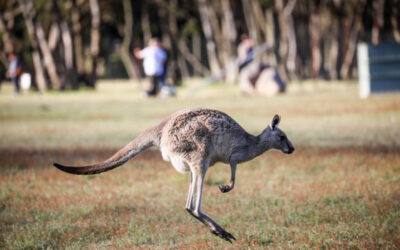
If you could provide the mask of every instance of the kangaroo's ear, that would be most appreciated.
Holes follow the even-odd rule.
[[[277,127],[280,121],[280,116],[276,114],[273,118],[272,120],[271,127],[273,130]]]

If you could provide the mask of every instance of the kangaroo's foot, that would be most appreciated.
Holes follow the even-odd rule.
[[[224,229],[218,225],[215,225],[215,228],[210,228],[211,233],[212,233],[217,236],[231,243],[232,243],[232,240],[236,240],[236,238],[231,234]]]
[[[210,232],[219,237],[231,243],[232,243],[232,240],[236,240],[236,238],[235,237],[220,226],[210,218],[206,215],[202,213],[192,211],[190,208],[187,208],[187,211],[194,217],[200,221],[204,224],[209,228]]]
[[[231,162],[230,164],[231,172],[231,176],[229,185],[220,185],[218,186],[220,190],[222,193],[226,193],[233,189],[235,182],[236,167],[236,163]]]
[[[226,193],[233,189],[233,185],[219,185],[218,187],[222,193]]]

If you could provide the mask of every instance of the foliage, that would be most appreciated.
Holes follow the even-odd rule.
[[[45,74],[42,80],[35,79],[38,87],[43,89],[47,86],[56,89],[77,89],[80,85],[93,86],[96,79],[95,74],[99,74],[103,78],[139,78],[141,74],[140,62],[133,58],[132,53],[134,47],[143,47],[151,35],[162,39],[163,45],[169,52],[168,77],[171,84],[179,82],[182,77],[203,76],[209,72],[201,69],[209,67],[211,72],[215,72],[229,65],[237,56],[236,49],[242,33],[248,33],[257,46],[267,42],[274,48],[262,57],[265,62],[278,68],[284,80],[316,78],[333,79],[344,79],[355,78],[355,46],[359,41],[375,43],[386,42],[400,42],[399,18],[400,14],[398,0],[378,0],[374,1],[358,0],[349,1],[339,0],[310,1],[280,0],[235,1],[227,0],[212,1],[208,0],[128,1],[133,7],[131,12],[125,12],[121,1],[103,0],[90,1],[72,0],[53,1],[35,0],[12,0],[0,2],[0,21],[5,24],[0,26],[0,71],[4,71],[7,66],[6,54],[13,50],[20,54],[26,65],[25,70],[38,75]],[[42,45],[49,42],[55,27],[61,27],[65,21],[68,28],[58,33],[55,48],[51,48],[51,54],[42,46],[37,46],[35,40],[40,37],[28,35],[27,16],[23,14],[23,6],[34,5],[29,12],[33,16],[31,20],[36,32],[38,26],[43,25],[46,41],[42,39]],[[111,60],[121,53],[121,46],[126,35],[133,39],[128,50],[129,55],[122,63]],[[93,37],[95,18],[92,11],[96,4],[100,10],[100,37],[99,41]],[[133,21],[132,34],[126,34],[125,27],[128,14]],[[40,54],[41,60],[35,62],[31,57],[36,50]],[[72,68],[67,67],[66,58],[72,56],[74,60]],[[61,39],[66,36],[71,36],[73,41],[71,45]],[[43,63],[43,72],[39,72],[34,64]],[[100,47],[99,54],[92,54],[97,43]],[[205,5],[203,15],[200,14],[201,3]],[[117,73],[111,72],[114,67],[122,68]],[[210,35],[203,30],[210,25]],[[82,69],[82,61],[89,66]],[[55,63],[49,62],[51,56]],[[39,80],[47,83],[38,83]]]

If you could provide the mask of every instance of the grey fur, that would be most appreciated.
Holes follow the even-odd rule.
[[[208,109],[187,109],[172,114],[155,126],[147,130],[107,160],[97,164],[79,167],[65,166],[55,163],[54,166],[66,172],[74,174],[95,174],[110,170],[123,164],[144,150],[152,146],[159,147],[164,160],[170,161],[177,171],[183,173],[190,172],[191,180],[186,208],[189,213],[208,227],[212,233],[230,242],[235,239],[234,237],[201,211],[201,203],[204,178],[208,168],[218,162],[230,163],[231,171],[230,184],[219,186],[221,192],[228,192],[233,189],[235,181],[236,166],[240,163],[251,160],[269,149],[277,149],[290,155],[295,149],[282,130],[278,128],[280,117],[275,115],[270,125],[258,136],[254,136],[248,133],[228,115],[219,111]]]

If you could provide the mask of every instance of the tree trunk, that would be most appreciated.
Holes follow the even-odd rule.
[[[144,42],[145,44],[149,41],[152,36],[151,30],[149,17],[148,12],[147,3],[145,0],[142,4],[141,19],[142,29]]]
[[[58,63],[56,65],[58,68],[61,76],[60,78],[62,81],[60,88],[62,90],[69,88],[76,89],[78,88],[77,83],[76,72],[74,66],[74,56],[73,43],[72,36],[70,31],[69,26],[65,17],[70,15],[72,4],[65,4],[64,6],[60,6],[58,1],[53,0],[52,5],[52,24],[50,28],[49,34],[48,45],[50,51],[58,50],[59,57],[54,60]],[[60,36],[62,44],[59,44]],[[63,60],[64,64],[61,64]]]
[[[234,26],[233,14],[230,5],[229,0],[224,0],[219,2],[217,1],[212,1],[210,5],[207,8],[210,22],[214,38],[216,42],[217,48],[217,57],[222,68],[230,64],[233,60],[232,56],[234,52],[234,48],[232,44],[236,42],[236,30]],[[236,76],[235,72],[230,72],[225,80],[229,82],[234,82]],[[216,12],[219,14],[217,16]]]
[[[199,63],[203,64],[202,58],[201,37],[198,33],[196,33],[192,35],[192,47],[193,55],[198,59]],[[205,70],[206,68],[208,72],[210,72],[209,71],[205,66]],[[208,74],[210,73],[206,73]]]
[[[33,46],[32,57],[34,67],[35,77],[35,82],[39,90],[39,91],[43,93],[46,89],[46,81],[44,75],[44,70],[40,56],[39,49],[38,51],[37,45],[35,46]]]
[[[284,15],[286,19],[287,27],[288,52],[287,57],[286,65],[291,79],[296,79],[296,62],[297,48],[297,44],[295,30],[294,23],[292,15],[293,10],[296,3],[296,0],[290,0],[286,5],[284,9]]]
[[[287,41],[288,33],[288,29],[285,15],[284,14],[284,5],[283,0],[276,0],[275,3],[275,8],[277,12],[278,18],[278,24],[280,37],[279,38],[279,55],[278,68],[284,81],[288,81],[287,69],[286,71],[285,63],[287,59],[288,47],[288,39]]]
[[[380,38],[379,34],[380,32],[380,28],[382,28],[384,23],[384,16],[383,18],[384,12],[384,5],[385,1],[383,0],[376,0],[372,2],[373,8],[373,18],[372,35],[371,40],[374,45],[377,45],[379,42]]]
[[[392,9],[391,14],[391,21],[393,33],[393,37],[396,42],[399,43],[400,43],[400,33],[398,19],[399,8],[399,4],[400,4],[398,0],[392,0],[392,4],[391,9]]]
[[[32,49],[32,56],[35,72],[35,80],[37,85],[40,92],[43,92],[46,88],[46,82],[44,74],[44,68],[40,56],[39,49],[35,32],[35,22],[34,24],[35,12],[33,6],[33,2],[29,0],[19,0],[19,4],[23,14],[28,33],[31,41]]]
[[[65,86],[69,86],[73,89],[77,89],[78,88],[77,79],[76,73],[74,67],[74,57],[73,44],[72,37],[67,23],[64,19],[64,21],[62,21],[60,25],[61,29],[61,36],[64,47],[64,51],[65,71],[66,69],[65,76]]]
[[[259,1],[251,1],[251,3],[250,3],[253,16],[254,16],[254,22],[258,33],[258,31],[260,31],[266,36],[267,29],[266,22],[264,15],[262,11],[262,8]]]
[[[60,89],[61,87],[61,82],[59,76],[57,72],[56,65],[55,63],[49,47],[46,40],[45,35],[43,28],[40,24],[36,24],[36,35],[38,39],[40,49],[43,55],[44,63],[45,66],[50,79],[52,88],[55,89]]]
[[[44,71],[38,47],[37,40],[35,34],[35,25],[34,21],[35,13],[33,6],[33,2],[30,0],[19,0],[19,5],[22,11],[30,40],[31,40],[32,50],[32,57],[34,66],[35,74],[35,81],[38,88],[41,93],[46,89],[46,83],[44,75]]]
[[[250,38],[252,39],[255,46],[259,45],[258,33],[256,25],[256,23],[253,17],[251,4],[249,1],[251,0],[242,0],[243,9],[244,13],[246,26],[247,26]]]
[[[3,64],[4,69],[8,69],[7,68],[9,65],[8,59],[6,54],[5,51],[0,51],[0,63]],[[5,76],[4,75],[0,75],[0,79],[4,79]],[[1,82],[0,84],[1,86]]]
[[[198,6],[201,20],[202,24],[203,32],[206,38],[207,55],[212,74],[216,74],[220,72],[221,68],[216,55],[216,48],[214,40],[214,37],[210,22],[210,16],[207,5],[209,5],[208,4],[207,0],[198,0]]]
[[[91,74],[90,74],[88,86],[93,88],[95,87],[95,83],[97,79],[97,67],[98,59],[100,48],[100,10],[98,2],[98,0],[89,0],[91,16],[92,17],[91,24],[91,36],[90,49],[92,64]]]
[[[59,26],[57,22],[53,22],[53,23],[50,28],[48,41],[48,45],[51,52],[53,52],[57,46],[60,34]],[[55,2],[54,4],[56,4]]]
[[[312,0],[310,3],[311,14],[309,26],[310,38],[311,60],[311,76],[314,80],[318,78],[322,60],[321,55],[320,41],[321,37],[320,24],[320,18],[319,14],[320,8],[316,4],[314,0]]]
[[[1,12],[0,13],[0,31],[2,35],[2,39],[4,44],[4,50],[7,54],[13,52],[14,52],[14,47],[13,42],[12,42],[10,37],[10,33],[4,22],[3,16]]]
[[[268,63],[273,66],[277,66],[277,59],[275,53],[275,24],[274,20],[273,11],[272,9],[267,9],[265,13],[266,20],[265,27],[266,25],[265,32],[265,41],[271,46],[272,50],[267,51],[268,59]]]
[[[189,73],[187,65],[185,59],[180,55],[178,55],[177,61],[180,72],[181,72],[182,78],[187,78],[189,77]]]
[[[233,61],[233,57],[234,57],[236,53],[235,44],[237,38],[237,34],[236,29],[234,25],[234,19],[231,7],[229,0],[221,0],[221,9],[223,13],[222,24],[222,32],[224,40],[225,40],[223,49],[225,50],[224,57],[225,65],[229,65]],[[225,80],[229,83],[233,83],[236,80],[238,72],[236,69],[228,73]]]
[[[234,44],[236,43],[237,38],[237,34],[235,26],[234,16],[232,10],[229,0],[222,0],[221,3],[222,10],[223,14],[222,24],[223,28],[223,36],[227,38],[229,41],[228,45],[227,43],[228,51],[233,55],[235,55],[236,51]]]
[[[358,30],[357,30],[353,28],[351,32],[350,37],[348,48],[344,58],[340,72],[341,78],[345,80],[347,80],[349,77],[350,67],[354,57],[358,35]]]
[[[134,64],[131,58],[130,47],[132,39],[133,22],[133,18],[131,2],[130,0],[123,0],[124,16],[125,20],[124,31],[124,36],[122,44],[120,49],[121,59],[123,63],[127,73],[130,79],[136,79],[140,78],[140,74]]]
[[[72,8],[71,9],[72,31],[73,29],[73,42],[75,63],[76,71],[78,75],[78,78],[82,79],[84,77],[85,73],[84,63],[83,52],[82,37],[81,33],[80,12],[79,8],[77,5],[76,0],[69,0],[71,3]]]
[[[353,61],[356,49],[359,32],[362,30],[362,15],[366,2],[366,0],[360,0],[356,2],[357,6],[355,13],[353,15],[353,26],[351,29],[348,45],[341,68],[340,73],[342,79],[347,79],[349,78],[350,68]]]
[[[215,10],[217,6],[215,6],[216,1],[211,1],[207,6],[207,10],[209,17],[209,21],[211,25],[212,31],[217,47],[217,56],[218,58],[223,60],[224,56],[220,54],[224,54],[225,41],[224,40],[222,31],[220,27],[218,17],[216,14]],[[225,64],[225,61],[221,62]]]
[[[331,28],[329,34],[330,45],[329,54],[329,67],[328,65],[329,77],[332,81],[333,80],[337,79],[338,76],[337,71],[337,63],[339,52],[339,43],[338,39],[339,35],[339,21],[337,16],[333,15],[331,17]]]
[[[184,40],[183,39],[179,39],[178,42],[178,46],[179,50],[182,55],[192,66],[195,71],[203,75],[209,74],[210,72],[200,61],[195,55],[191,53],[189,49],[186,45]]]
[[[166,34],[165,40],[167,41],[167,45],[169,49],[168,63],[167,68],[168,69],[167,73],[169,78],[171,78],[175,85],[177,83],[182,79],[182,73],[180,70],[178,63],[178,49],[174,39],[179,39],[177,22],[176,11],[178,8],[178,0],[170,0],[168,10],[169,8],[168,15],[168,27],[164,27],[168,30],[164,33]],[[165,12],[161,14],[166,14]]]

